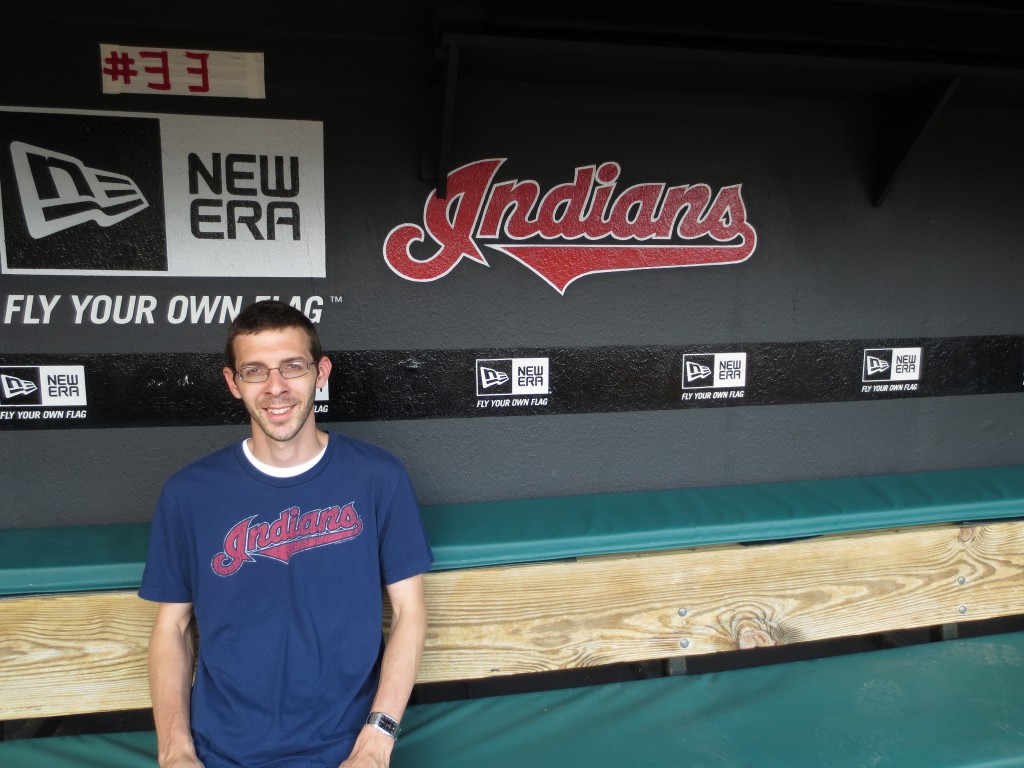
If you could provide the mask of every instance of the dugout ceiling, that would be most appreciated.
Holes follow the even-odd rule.
[[[491,0],[395,1],[366,4],[297,2],[285,6],[265,1],[177,2],[172,8],[151,2],[119,6],[115,11],[65,0],[48,1],[4,9],[4,16],[55,24],[101,24],[108,29],[142,27],[168,36],[206,34],[244,39],[246,35],[298,36],[314,39],[363,37],[401,39],[443,48],[455,38],[474,40],[473,47],[492,52],[475,58],[482,74],[523,79],[617,81],[693,88],[811,90],[833,89],[869,92],[881,87],[871,73],[894,72],[969,77],[978,87],[967,90],[972,98],[1021,103],[1020,77],[1024,67],[1020,33],[1024,25],[1024,8],[1015,0],[975,2],[952,0],[740,0],[726,4],[645,0],[627,3],[602,1],[582,3],[560,0],[507,3]],[[705,79],[686,75],[686,70],[670,63],[672,59],[720,66],[718,77]],[[733,79],[737,68],[746,65],[745,86]],[[542,65],[545,60],[561,62],[557,70]]]
[[[432,47],[435,55],[425,85],[427,103],[421,169],[424,178],[439,180],[442,194],[457,136],[454,112],[461,81],[473,79],[659,89],[680,94],[703,92],[861,98],[876,104],[879,116],[873,134],[875,167],[870,193],[876,206],[884,203],[912,149],[951,102],[1008,106],[1024,106],[1024,7],[1018,2],[964,2],[956,0],[743,0],[726,4],[648,0],[636,2],[602,2],[458,0],[430,2],[394,0],[370,5],[299,3],[286,6],[268,2],[176,3],[170,15],[162,5],[136,4],[109,15],[73,2],[47,2],[4,13],[47,21],[158,29],[171,40],[176,33],[194,42],[196,35],[264,35],[317,38],[398,38]]]
[[[957,98],[1019,105],[1024,97],[1024,49],[1019,42],[1024,25],[1024,8],[1016,1],[961,2],[957,0],[740,0],[729,4],[640,0],[631,3],[609,2],[454,0],[447,2],[400,0],[370,4],[296,2],[284,6],[266,1],[177,2],[172,7],[146,2],[119,6],[113,11],[67,0],[50,0],[3,9],[5,18],[33,20],[41,24],[100,25],[109,30],[138,28],[160,31],[162,39],[230,36],[241,41],[248,35],[342,40],[360,37],[414,41],[437,49],[440,57],[454,44],[471,51],[461,63],[463,76],[676,88],[680,90],[722,90],[881,95],[934,78],[965,78]]]

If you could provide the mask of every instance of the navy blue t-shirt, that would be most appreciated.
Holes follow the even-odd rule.
[[[192,603],[201,638],[196,678],[192,693],[192,731],[199,756],[209,768],[335,768],[348,754],[367,715],[377,687],[382,645],[382,586],[428,571],[433,558],[409,478],[397,458],[377,447],[332,432],[325,454],[313,468],[293,478],[274,478],[254,468],[237,442],[179,471],[165,485],[154,518],[149,552],[139,596],[157,602]]]

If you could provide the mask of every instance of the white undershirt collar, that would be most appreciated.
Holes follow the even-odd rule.
[[[265,474],[278,478],[288,478],[297,476],[307,471],[317,464],[326,452],[327,445],[325,444],[319,453],[308,461],[294,467],[276,467],[262,462],[253,455],[250,448],[250,439],[245,439],[242,444],[244,455],[256,469]]]

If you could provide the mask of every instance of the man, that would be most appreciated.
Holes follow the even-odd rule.
[[[150,677],[160,765],[214,768],[355,768],[388,765],[397,729],[417,673],[426,631],[422,576],[433,560],[410,482],[400,462],[381,448],[317,429],[313,414],[315,389],[327,383],[332,363],[322,352],[315,327],[298,309],[268,300],[246,307],[229,328],[223,373],[230,393],[243,402],[251,418],[252,437],[216,452],[179,471],[166,484],[157,507],[140,597],[160,603],[150,643]],[[382,636],[382,595],[385,587],[394,613],[386,648]],[[194,684],[190,622],[194,615],[201,639]]]

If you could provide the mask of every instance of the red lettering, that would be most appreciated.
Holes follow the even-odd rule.
[[[535,203],[539,194],[539,185],[535,182],[513,182],[509,181],[494,185],[478,230],[478,237],[498,237],[506,212],[510,212],[509,221],[505,228],[507,235],[514,239],[529,237],[533,233],[532,229],[526,222],[527,216]]]
[[[332,532],[344,527],[341,521],[341,507],[335,506],[328,509],[321,510],[318,525],[318,531],[322,533],[325,532]]]
[[[295,536],[310,536],[317,532],[316,523],[317,525],[318,512],[309,512],[302,515],[296,526]]]
[[[198,52],[186,51],[185,56],[190,59],[201,62],[198,67],[187,67],[186,70],[189,74],[200,76],[200,85],[188,85],[189,92],[206,93],[210,91],[208,64],[209,52]]]
[[[424,261],[413,258],[409,250],[411,245],[424,239],[424,230],[414,225],[402,225],[392,230],[385,239],[384,253],[387,263],[397,274],[414,281],[433,281],[449,273],[464,256],[486,265],[486,261],[472,239],[472,232],[479,217],[484,198],[492,178],[504,160],[487,160],[470,164],[450,173],[448,177],[448,200],[439,199],[435,190],[428,198],[423,219],[427,231],[442,247]]]
[[[281,512],[280,517],[269,526],[268,533],[268,539],[271,544],[277,544],[295,537],[288,529],[288,525],[291,510]]]
[[[224,540],[224,550],[215,556],[211,564],[216,574],[223,576],[230,576],[237,572],[244,562],[254,562],[254,554],[287,563],[294,553],[355,538],[362,532],[362,521],[352,503],[342,507],[336,506],[301,514],[297,507],[283,511],[273,523],[252,524],[253,516],[241,521],[231,528]]]
[[[615,183],[621,170],[617,163],[604,163],[597,169],[597,177],[598,185],[595,189],[589,210],[585,213],[584,232],[585,236],[590,239],[600,239],[608,234],[608,229],[606,215],[609,200],[615,188]]]
[[[487,243],[496,250],[518,260],[562,293],[573,280],[591,273],[744,262],[756,247],[756,231],[748,224],[740,185],[724,186],[713,199],[710,186],[699,184],[668,187],[661,182],[634,185],[614,197],[621,166],[613,162],[575,168],[574,181],[553,187],[542,197],[538,181],[520,180],[491,183],[504,159],[479,161],[460,168],[448,175],[449,201],[440,200],[434,191],[427,199],[424,210],[424,229],[409,223],[394,228],[385,239],[384,256],[390,268],[404,278],[417,281],[433,281],[447,274],[465,257],[487,264],[477,241],[505,238],[510,242]],[[425,240],[425,230],[441,247],[423,260],[412,257],[411,245]],[[678,239],[690,241],[705,239],[699,243],[678,243]],[[580,238],[598,242],[575,244]],[[562,242],[544,243],[537,239]]]
[[[724,242],[731,240],[738,235],[753,238],[753,232],[747,224],[745,206],[742,199],[739,184],[721,188],[706,217],[708,234],[717,241]]]
[[[140,51],[139,56],[143,58],[156,59],[160,61],[159,66],[148,67],[144,67],[145,73],[162,75],[160,82],[150,82],[146,84],[149,89],[165,91],[170,90],[171,86],[168,59],[168,53],[165,49],[164,51]]]
[[[123,80],[125,85],[130,85],[132,78],[137,76],[138,72],[133,67],[135,61],[132,57],[125,53],[117,51],[113,51],[103,62],[106,66],[101,69],[102,73],[110,78],[114,83],[119,79]]]
[[[254,526],[250,526],[247,536],[246,545],[249,552],[261,551],[270,545],[269,526],[266,522]]]
[[[704,234],[703,223],[701,216],[710,198],[710,188],[702,183],[690,186],[675,187],[670,190],[671,207],[676,211],[674,219],[679,219],[677,230],[680,237],[687,238],[695,238]],[[670,208],[670,202],[666,199],[666,208]]]
[[[582,222],[584,208],[588,198],[594,174],[594,166],[576,168],[574,182],[553,187],[543,199],[537,217],[539,235],[548,239],[563,237],[567,239],[576,239],[584,234]]]
[[[657,236],[659,231],[657,220],[661,218],[655,216],[658,202],[665,187],[665,184],[642,184],[627,189],[616,199],[610,215],[609,223],[613,236],[619,239],[632,239],[645,240]]]
[[[235,573],[243,563],[253,561],[246,550],[246,543],[248,539],[248,527],[253,518],[251,517],[237,523],[228,533],[224,540],[224,550],[216,555],[212,562],[213,569],[218,575],[229,576]]]
[[[509,206],[509,214],[504,226],[504,232],[510,239],[524,239],[536,235],[538,232],[536,215],[534,211],[540,192],[539,184],[534,181],[522,181],[516,183],[509,192],[513,205]],[[530,218],[532,212],[534,217]]]

